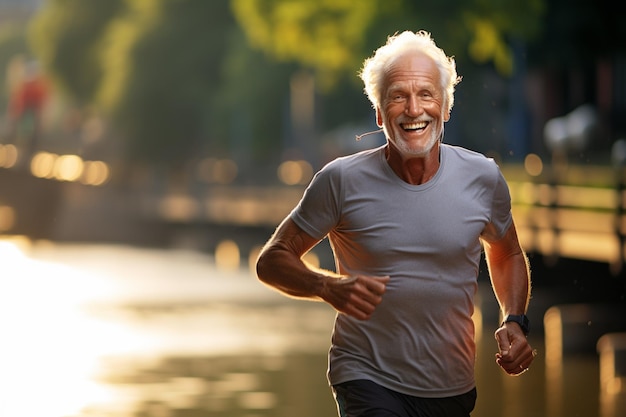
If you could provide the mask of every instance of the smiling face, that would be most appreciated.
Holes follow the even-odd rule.
[[[379,126],[383,127],[391,148],[406,158],[415,157],[425,157],[430,153],[439,150],[435,146],[443,133],[443,123],[449,119],[449,110],[444,106],[445,98],[440,79],[440,72],[433,59],[426,55],[418,52],[412,52],[399,57],[390,67],[386,74],[381,103],[381,107],[377,109],[377,121]]]

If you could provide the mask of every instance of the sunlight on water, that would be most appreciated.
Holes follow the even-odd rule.
[[[213,256],[193,251],[96,244],[63,244],[12,239],[0,241],[0,417],[172,417],[192,414],[207,417],[313,417],[337,415],[325,375],[334,311],[324,304],[286,298],[258,283],[248,265],[236,269],[221,267]],[[539,330],[532,344],[541,352],[531,370],[518,379],[505,376],[494,363],[495,342],[492,335],[498,322],[497,305],[489,287],[481,288],[476,311],[478,401],[474,417],[516,416],[565,417],[575,410],[582,415],[621,416],[622,394],[603,399],[600,415],[598,357],[560,357],[558,365],[545,363],[552,358]],[[259,248],[254,248],[248,260],[256,259]],[[237,251],[224,249],[227,259]],[[314,264],[319,260],[308,257],[307,261]],[[555,374],[554,365],[563,371]]]
[[[51,416],[71,415],[88,401],[100,401],[105,394],[100,387],[88,380],[93,372],[97,355],[117,351],[134,343],[132,334],[121,327],[90,319],[81,312],[81,303],[97,294],[106,293],[107,289],[103,282],[94,277],[86,276],[61,266],[29,259],[13,244],[0,242],[0,262],[2,266],[0,282],[0,321],[3,335],[0,347],[0,388],[4,394],[0,406],[0,416]],[[33,391],[37,393],[36,400],[32,399]]]
[[[107,384],[102,382],[151,366],[167,355],[228,355],[255,352],[272,357],[293,351],[325,351],[334,312],[322,305],[296,314],[291,300],[287,300],[252,280],[248,270],[220,272],[209,256],[188,252],[149,250],[120,246],[89,246],[0,241],[0,325],[2,336],[0,347],[0,416],[37,417],[83,416],[87,408],[97,406],[123,416],[135,415],[128,411],[152,397],[165,402],[163,392],[171,392],[167,407],[184,407],[185,398],[198,390],[202,380],[182,376],[163,381],[160,391],[156,384],[144,385]],[[239,407],[246,409],[271,409],[276,401],[275,394],[251,387],[253,374],[238,373],[211,385],[209,392],[229,387],[237,393]]]

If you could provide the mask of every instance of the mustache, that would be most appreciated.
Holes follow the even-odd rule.
[[[433,122],[433,119],[429,117],[423,117],[413,118],[403,117],[398,119],[398,123],[400,124],[413,123],[420,123],[424,122],[429,123]]]

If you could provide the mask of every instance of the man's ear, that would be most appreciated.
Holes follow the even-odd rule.
[[[448,122],[450,120],[451,114],[451,110],[449,106],[446,106],[446,108],[443,119],[445,121],[443,122]]]
[[[378,127],[382,128],[383,126],[383,121],[381,112],[379,107],[376,107],[376,122],[378,126]]]

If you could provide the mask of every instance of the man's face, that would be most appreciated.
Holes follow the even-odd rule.
[[[386,75],[382,93],[381,107],[377,109],[377,123],[383,127],[390,144],[406,157],[424,157],[431,151],[443,133],[443,123],[449,119],[449,113],[444,107],[444,93],[441,87],[439,70],[433,60],[424,54],[414,52],[405,54],[397,59],[391,66]]]

